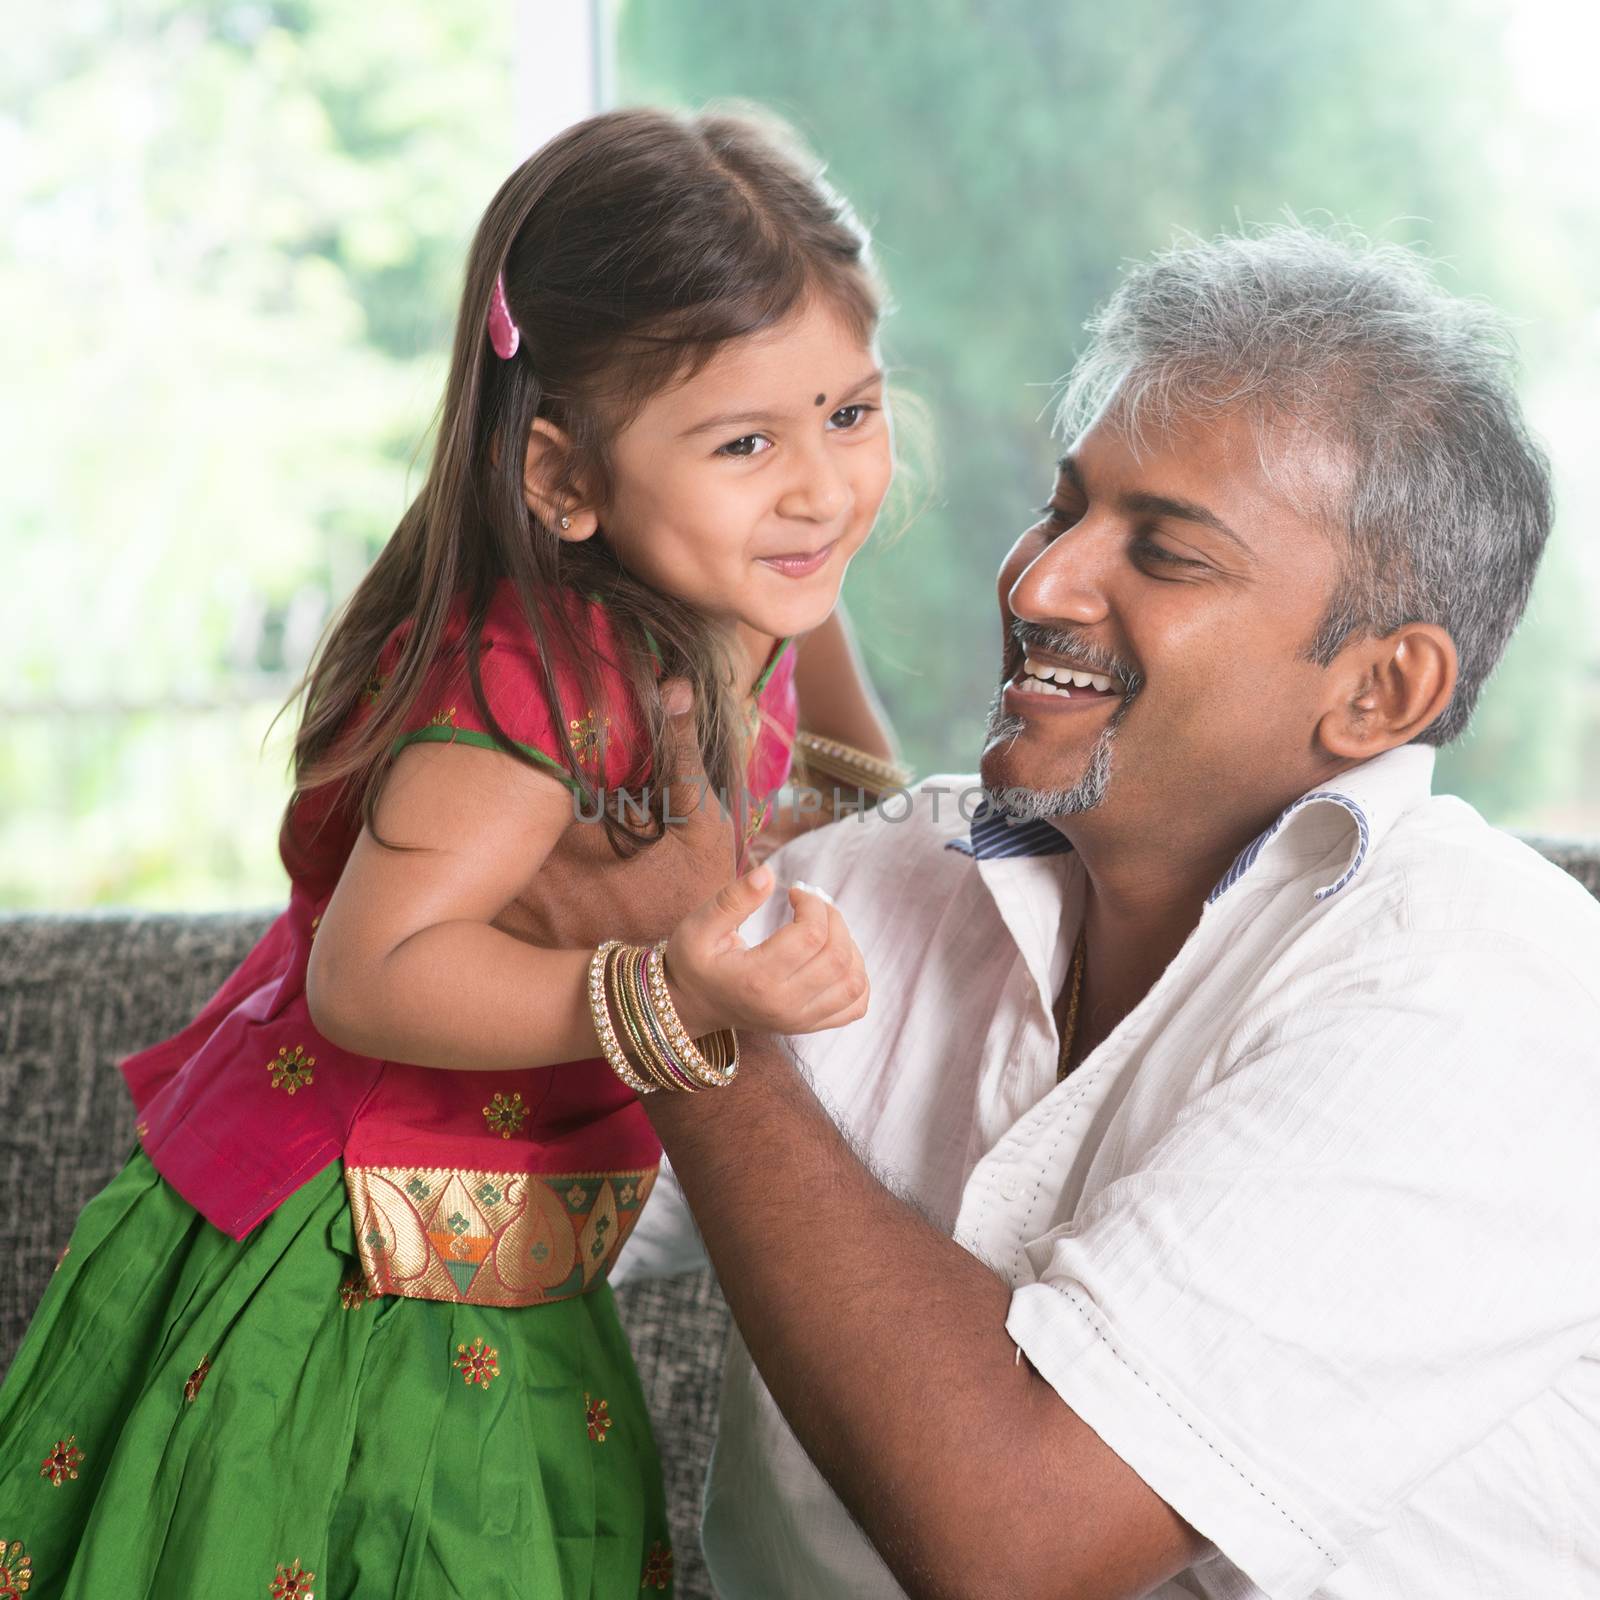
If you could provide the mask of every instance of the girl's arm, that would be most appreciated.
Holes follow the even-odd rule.
[[[586,1000],[588,951],[539,949],[491,925],[494,919],[526,887],[573,818],[572,795],[558,780],[500,753],[469,746],[418,744],[401,752],[380,799],[375,822],[383,839],[410,849],[388,849],[363,829],[320,922],[307,973],[307,998],[313,1022],[329,1041],[362,1055],[474,1071],[525,1068],[590,1057],[598,1050]]]
[[[318,927],[307,975],[307,1000],[313,1023],[332,1043],[365,1056],[459,1070],[515,1070],[589,1058],[600,1053],[586,995],[592,949],[540,949],[493,924],[532,879],[573,819],[573,797],[561,782],[502,753],[467,745],[419,744],[403,750],[380,798],[375,824],[383,839],[412,849],[388,849],[363,830]],[[693,1037],[727,1027],[803,1032],[841,1025],[864,1011],[867,990],[864,966],[837,914],[804,896],[791,896],[796,918],[751,951],[734,932],[770,893],[771,878],[753,874],[725,886],[677,925],[667,952],[668,984],[683,1023]]]
[[[890,762],[898,760],[889,721],[870,684],[841,601],[823,624],[799,641],[795,672],[800,729],[853,747],[867,754]]]

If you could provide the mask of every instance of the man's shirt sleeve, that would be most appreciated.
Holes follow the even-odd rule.
[[[1083,1202],[1072,1221],[1027,1246],[1037,1280],[1015,1291],[1007,1328],[1035,1368],[1123,1460],[1274,1600],[1307,1596],[1433,1472],[1465,1452],[1600,1342],[1600,1011],[1590,984],[1533,947],[1488,931],[1419,938],[1407,932],[1285,989],[1207,1085],[1183,1104],[1144,1159]],[[1451,963],[1449,985],[1428,982],[1438,963]]]

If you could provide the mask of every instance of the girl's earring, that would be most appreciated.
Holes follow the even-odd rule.
[[[564,515],[560,518],[559,526],[563,531],[570,530],[572,523],[570,516]]]

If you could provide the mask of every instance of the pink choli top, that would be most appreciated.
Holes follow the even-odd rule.
[[[311,1023],[305,996],[306,970],[317,925],[360,830],[359,809],[347,794],[315,792],[297,798],[294,821],[322,820],[309,847],[283,850],[291,881],[290,904],[187,1029],[121,1063],[138,1112],[137,1133],[154,1166],[209,1222],[238,1239],[332,1161],[342,1156],[359,1251],[370,1291],[476,1304],[530,1305],[580,1294],[600,1282],[637,1218],[655,1178],[661,1149],[641,1106],[600,1057],[536,1069],[484,1073],[433,1069],[355,1055],[324,1040]],[[567,730],[558,733],[545,704],[536,649],[511,586],[503,583],[490,606],[479,657],[483,695],[501,728],[530,754],[560,766],[565,737],[601,783],[616,787],[630,770],[630,718],[610,623],[597,602],[564,596],[607,660],[601,707],[581,704],[576,676],[563,661],[554,664]],[[421,740],[492,745],[468,681],[460,607],[397,746]],[[755,691],[760,724],[747,775],[754,818],[761,821],[789,771],[796,718],[794,651],[779,643]],[[357,716],[378,699],[398,658],[409,623],[387,642]]]

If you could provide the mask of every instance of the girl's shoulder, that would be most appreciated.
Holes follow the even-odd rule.
[[[595,648],[606,672],[616,671],[620,647],[612,617],[599,598],[566,588],[532,595],[526,607],[514,581],[504,577],[497,582],[485,607],[479,645],[484,653],[499,649],[533,667],[548,653],[553,665],[565,671],[575,670],[572,641]],[[458,593],[450,604],[439,647],[440,656],[466,652],[471,615],[470,597]],[[380,665],[393,669],[414,632],[416,619],[408,616],[390,632],[380,655]]]
[[[426,667],[421,687],[403,717],[394,752],[414,743],[466,744],[503,750],[502,735],[572,788],[578,788],[565,756],[569,746],[580,770],[594,783],[621,784],[638,759],[637,719],[623,666],[621,642],[604,606],[596,599],[565,589],[536,598],[532,620],[514,583],[507,579],[498,584],[486,606],[479,635],[474,679],[469,603],[463,595],[453,602],[437,649]],[[365,697],[374,704],[389,688],[415,627],[410,619],[394,629],[382,649]]]

